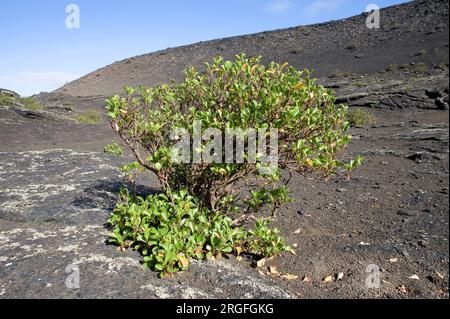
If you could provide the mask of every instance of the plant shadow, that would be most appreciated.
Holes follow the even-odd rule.
[[[112,180],[101,180],[96,182],[92,185],[84,189],[82,194],[74,199],[71,204],[75,207],[81,209],[97,209],[102,211],[111,212],[114,210],[118,197],[121,188],[126,188],[132,192],[133,186],[129,183],[117,178]],[[149,195],[156,194],[162,191],[155,188],[146,186],[138,183],[134,188],[137,196],[146,197]]]

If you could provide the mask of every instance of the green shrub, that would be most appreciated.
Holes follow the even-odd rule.
[[[358,109],[353,109],[348,112],[348,120],[352,127],[353,126],[359,127],[368,126],[374,124],[376,121],[374,116],[370,113],[364,110]]]
[[[417,73],[427,73],[429,70],[428,65],[425,63],[417,63],[412,66],[411,67],[411,71]]]
[[[15,101],[15,99],[9,96],[4,95],[0,95],[0,106],[12,106],[16,104]]]
[[[350,50],[354,50],[358,48],[359,46],[357,42],[354,41],[350,43],[346,48],[346,49]]]
[[[118,143],[112,142],[114,143],[109,144],[104,147],[104,153],[111,155],[113,155],[122,156],[124,153],[122,147]]]
[[[436,67],[434,68],[445,71],[446,70],[448,70],[449,66],[449,64],[447,63],[441,63],[434,66]]]
[[[32,97],[28,97],[24,98],[22,97],[16,98],[9,96],[4,95],[0,95],[0,105],[5,106],[21,106],[24,108],[31,110],[41,110],[45,107],[37,101]]]
[[[347,109],[344,105],[336,105],[332,91],[316,84],[307,70],[299,71],[285,63],[281,65],[274,63],[265,66],[260,63],[261,57],[249,58],[241,55],[234,61],[226,61],[217,57],[212,64],[206,63],[205,71],[200,74],[193,68],[186,69],[184,81],[149,88],[141,87],[137,90],[127,87],[125,97],[114,96],[106,101],[106,109],[111,126],[136,157],[138,166],[155,174],[158,178],[164,194],[164,205],[160,202],[152,203],[168,213],[164,218],[170,224],[179,213],[175,208],[182,204],[177,197],[183,192],[183,200],[189,197],[189,207],[195,207],[196,214],[188,218],[201,225],[202,234],[206,239],[206,248],[213,255],[218,252],[229,252],[231,240],[223,242],[224,238],[231,238],[237,223],[246,213],[263,211],[266,206],[273,211],[285,202],[290,201],[285,180],[280,172],[284,169],[302,174],[317,172],[324,177],[336,174],[340,169],[351,171],[362,162],[361,158],[345,163],[337,159],[337,154],[349,143]],[[246,139],[244,144],[243,162],[223,162],[222,154],[226,153],[226,143],[216,143],[206,135],[195,144],[189,138],[187,154],[188,161],[178,161],[180,129],[192,136],[197,134],[196,122],[204,128],[215,128],[222,134],[231,129],[252,130],[266,130],[262,138],[276,139],[277,146],[267,146],[258,152],[252,161],[248,152],[256,143]],[[182,257],[192,257],[192,249],[203,242],[194,228],[185,229],[186,223],[172,225],[173,229],[182,231],[184,240],[193,240],[192,246],[187,247],[178,243],[179,233],[170,233],[166,240],[171,242],[152,250],[152,254],[145,261],[158,270],[165,269],[169,272],[180,270],[180,265],[175,265],[175,261],[186,264]],[[265,233],[265,239],[251,241],[246,247],[264,254],[279,253],[284,244],[275,231],[266,231],[267,224],[258,224],[260,231],[256,230],[251,234],[257,237]],[[268,163],[265,157],[269,151],[275,151],[278,160],[275,166]],[[220,154],[211,161],[194,161],[198,156]],[[123,240],[125,223],[118,223],[116,230]],[[211,230],[217,228],[229,235],[212,236]],[[171,251],[168,266],[165,252],[160,254],[161,247]],[[166,227],[158,223],[153,225],[152,231],[160,231]],[[227,218],[239,214],[233,222]],[[123,204],[118,203],[119,210],[124,210]],[[236,187],[237,183],[243,183],[243,187]],[[232,157],[237,157],[237,151],[232,153]],[[271,243],[272,248],[263,248]],[[219,135],[220,142],[225,136]],[[218,226],[211,221],[217,220]]]
[[[75,118],[77,121],[84,124],[93,125],[99,124],[101,121],[101,116],[99,112],[97,110],[93,109],[88,109],[83,112],[76,117]]]
[[[421,63],[409,64],[405,64],[400,66],[400,69],[415,73],[427,73],[429,70],[428,66],[426,63],[420,62]]]
[[[400,67],[396,64],[390,64],[387,68],[386,70],[389,72],[393,72],[398,70],[399,68]]]
[[[41,110],[45,107],[33,98],[32,97],[28,97],[26,98],[21,98],[19,99],[19,103],[23,105],[24,108],[31,110]]]

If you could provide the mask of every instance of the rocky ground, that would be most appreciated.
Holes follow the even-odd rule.
[[[351,181],[337,176],[327,181],[295,175],[290,184],[296,202],[285,206],[279,212],[275,224],[297,252],[269,261],[261,268],[255,268],[252,260],[245,258],[239,261],[231,256],[212,262],[195,262],[189,270],[168,279],[159,279],[156,273],[143,269],[139,254],[130,251],[122,252],[106,243],[108,233],[105,224],[114,206],[118,190],[123,181],[117,167],[132,158],[106,155],[102,149],[115,138],[102,115],[96,125],[81,124],[76,116],[90,109],[103,114],[103,95],[114,92],[126,75],[103,86],[90,84],[90,94],[82,87],[64,89],[35,97],[44,109],[29,110],[18,105],[0,107],[0,298],[389,298],[449,298],[449,164],[448,57],[432,56],[425,69],[421,60],[409,52],[409,59],[393,56],[390,67],[380,65],[377,70],[321,75],[317,81],[335,90],[338,102],[347,103],[352,109],[361,108],[371,113],[376,121],[372,126],[352,128],[353,139],[342,156],[347,157],[362,154],[366,161],[353,175]],[[427,10],[436,23],[424,18],[413,26],[428,36],[441,36],[430,42],[421,42],[425,46],[438,46],[448,51],[448,1],[419,1],[389,9],[389,18],[396,12],[404,18],[413,18]],[[158,189],[156,179],[145,175],[139,182],[140,192],[149,193]],[[368,286],[369,269],[379,269],[379,288]],[[440,30],[440,12],[447,12],[447,31]],[[349,27],[340,21],[319,28]],[[79,288],[71,284],[78,273],[80,281]],[[365,58],[376,59],[365,52]]]
[[[275,223],[290,242],[296,246],[297,255],[288,255],[269,262],[262,269],[255,269],[247,259],[239,262],[232,257],[215,262],[197,263],[188,271],[169,279],[158,279],[156,273],[142,268],[139,255],[132,252],[123,253],[105,243],[107,230],[104,225],[113,208],[118,190],[122,182],[117,166],[129,159],[103,154],[103,146],[115,139],[106,124],[84,125],[71,121],[19,114],[10,108],[1,108],[0,186],[0,294],[4,297],[70,297],[207,298],[221,297],[240,298],[304,298],[400,298],[405,297],[448,298],[448,205],[449,173],[448,166],[449,110],[439,110],[433,98],[428,98],[426,92],[435,90],[445,97],[445,90],[435,86],[427,86],[413,92],[424,108],[389,108],[383,103],[389,96],[387,90],[379,92],[373,84],[370,88],[372,99],[379,107],[366,109],[376,117],[376,123],[369,127],[351,129],[354,138],[344,156],[363,154],[366,162],[349,181],[342,177],[324,181],[297,176],[290,182],[297,202],[281,210]],[[366,287],[366,267],[373,263],[381,269],[381,286],[377,290]],[[75,264],[80,270],[80,289],[66,288],[66,268]],[[364,96],[364,91],[354,91],[356,79],[341,80],[339,99],[348,99],[349,95]],[[142,192],[150,192],[158,188],[156,181],[148,177],[141,181]],[[276,266],[279,274],[299,276],[292,281],[267,272],[267,266]],[[336,80],[321,79],[330,86],[337,87]],[[436,73],[433,77],[448,77],[448,73]],[[323,282],[327,276],[332,276],[333,282]],[[352,99],[351,103],[360,104],[361,99]],[[335,280],[340,272],[343,279]]]
[[[271,284],[267,279],[258,277],[249,269],[238,267],[227,261],[212,263],[195,263],[189,273],[169,280],[158,279],[156,273],[143,269],[138,255],[130,252],[126,253],[118,252],[115,247],[104,244],[108,233],[104,225],[113,207],[120,182],[117,176],[117,165],[121,161],[101,153],[54,149],[44,151],[4,152],[0,153],[2,168],[0,178],[2,187],[0,192],[1,208],[0,237],[0,293],[2,297],[57,298],[97,298],[101,297],[110,298],[124,297],[131,298],[181,298],[230,297],[239,298],[245,295],[250,298],[291,298],[293,294]],[[65,283],[74,266],[80,270],[80,289],[68,289]]]

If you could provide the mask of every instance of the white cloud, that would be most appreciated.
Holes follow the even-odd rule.
[[[341,6],[345,4],[348,0],[315,0],[304,9],[306,14],[313,16],[315,16],[325,11],[333,11],[337,9]]]
[[[76,79],[79,77],[78,75],[60,72],[51,71],[45,72],[38,72],[25,70],[18,73],[19,74],[4,76],[6,75],[0,75],[0,87],[3,88],[12,90],[24,96],[27,96],[39,93],[44,91],[47,92],[52,91],[62,86],[66,83]]]
[[[269,3],[265,6],[265,10],[268,12],[276,14],[286,13],[287,12],[291,9],[293,4],[292,1],[288,0],[273,0],[273,1]]]

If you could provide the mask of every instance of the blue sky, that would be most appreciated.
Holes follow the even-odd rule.
[[[29,95],[43,91],[52,91],[65,83],[113,62],[133,56],[171,47],[219,38],[340,19],[362,13],[368,4],[374,3],[382,7],[404,2],[400,0],[235,0],[224,1],[204,0],[166,0],[162,1],[142,0],[123,0],[119,1],[107,0],[16,0],[2,2],[0,8],[1,45],[0,50],[0,87],[12,89],[23,95]],[[70,29],[66,27],[66,7],[72,3],[78,5],[80,12],[80,29]]]

